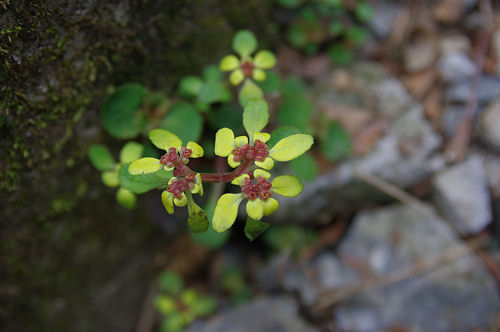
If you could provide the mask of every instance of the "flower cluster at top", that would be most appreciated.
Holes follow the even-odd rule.
[[[264,81],[266,78],[266,73],[263,69],[271,69],[276,63],[276,59],[273,53],[267,50],[262,50],[257,53],[254,58],[250,56],[254,53],[257,47],[257,41],[254,35],[249,30],[242,30],[235,34],[233,41],[233,50],[241,57],[239,58],[234,55],[228,55],[223,58],[220,63],[220,69],[223,71],[230,71],[231,73],[229,77],[231,84],[238,85],[245,79],[251,78],[257,81]]]
[[[215,231],[222,232],[231,227],[236,220],[239,205],[243,200],[247,200],[246,209],[248,216],[256,221],[275,212],[279,205],[278,201],[273,198],[274,194],[291,197],[296,196],[302,192],[303,186],[299,178],[289,175],[278,176],[271,180],[271,174],[267,171],[273,168],[276,161],[280,162],[289,161],[309,150],[313,143],[313,137],[305,134],[294,134],[279,140],[272,148],[266,144],[271,138],[270,134],[261,132],[268,123],[269,114],[267,103],[262,99],[253,99],[245,106],[243,114],[243,124],[249,136],[235,136],[230,128],[222,128],[215,135],[215,155],[227,158],[228,164],[235,170],[225,173],[198,173],[190,169],[188,165],[190,158],[198,158],[203,156],[203,149],[196,142],[189,142],[185,147],[177,136],[163,129],[151,130],[149,137],[155,146],[167,152],[159,159],[147,157],[136,160],[129,165],[129,174],[136,175],[156,172],[163,168],[168,171],[173,171],[173,175],[162,194],[162,201],[168,213],[173,214],[175,206],[181,207],[187,205],[189,214],[188,223],[193,232],[202,232],[208,228],[207,214],[193,201],[192,194],[203,194],[203,182],[229,182],[240,187],[242,192],[236,194],[230,193],[223,194],[218,200],[212,221],[212,226]]]

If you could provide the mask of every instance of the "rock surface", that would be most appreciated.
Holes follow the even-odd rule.
[[[475,71],[475,66],[468,56],[463,52],[449,52],[449,53],[442,55],[438,63],[438,70],[441,76],[445,81],[452,82],[458,82],[469,79],[474,75]]]
[[[492,327],[500,306],[497,287],[493,279],[478,259],[473,254],[466,254],[446,263],[435,264],[431,270],[418,274],[410,274],[411,278],[361,292],[343,300],[332,311],[340,331],[358,331],[367,332],[384,330],[393,327],[398,327],[411,331],[446,331],[463,332],[475,329],[487,329]],[[418,211],[408,206],[394,206],[370,212],[361,213],[355,219],[352,227],[339,247],[339,254],[342,261],[361,268],[365,275],[372,275],[364,278],[382,278],[404,271],[421,262],[433,262],[452,250],[462,250],[464,246],[442,219],[438,217],[429,206],[421,206]]]
[[[433,184],[435,192],[435,202],[441,211],[459,230],[465,234],[474,234],[484,229],[492,221],[491,202],[487,186],[487,180],[482,158],[477,155],[472,155],[465,161],[436,174],[433,180]]]
[[[285,332],[315,332],[318,330],[307,323],[298,316],[298,306],[296,302],[288,297],[276,297],[265,297],[257,298],[235,309],[230,310],[221,314],[206,322],[197,321],[185,332]]]
[[[500,150],[500,100],[496,100],[489,105],[488,106],[481,115],[480,122],[481,129],[480,134],[485,142],[489,144],[494,148]]]

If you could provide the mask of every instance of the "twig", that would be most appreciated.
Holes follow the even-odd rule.
[[[158,284],[158,280],[155,278],[151,283],[148,289],[147,294],[143,301],[142,308],[140,312],[135,331],[138,332],[149,332],[153,331],[154,326],[155,322],[155,313],[154,300],[156,295],[160,292]]]
[[[460,160],[464,157],[470,141],[471,131],[471,122],[478,107],[478,91],[481,74],[483,70],[484,63],[493,27],[493,13],[491,4],[489,0],[483,0],[480,4],[481,11],[484,16],[484,25],[480,32],[478,37],[479,41],[477,48],[475,73],[472,81],[469,98],[468,98],[464,114],[453,136],[449,141],[445,149],[448,156],[453,160]]]
[[[433,260],[417,263],[408,268],[399,270],[388,275],[382,278],[373,279],[364,281],[358,284],[339,291],[331,291],[324,293],[313,309],[313,311],[323,311],[327,309],[340,301],[344,300],[364,291],[375,289],[408,279],[412,278],[419,275],[427,273],[441,266],[445,263],[455,260],[478,249],[483,246],[488,242],[489,238],[485,237],[481,237],[465,243],[468,245],[457,245],[446,251],[440,256]]]

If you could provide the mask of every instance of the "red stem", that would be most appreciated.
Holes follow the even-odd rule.
[[[240,165],[235,169],[231,172],[221,173],[200,173],[202,182],[230,182],[239,176],[247,172],[248,172],[248,167],[252,161],[245,158]]]

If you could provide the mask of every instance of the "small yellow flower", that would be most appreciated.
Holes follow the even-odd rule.
[[[271,182],[267,181],[271,176],[268,172],[261,169],[257,169],[251,175],[247,174],[243,174],[232,181],[232,184],[239,185],[243,191],[239,194],[225,194],[220,197],[216,206],[212,222],[212,226],[216,232],[223,232],[232,226],[236,219],[239,205],[244,199],[248,199],[246,209],[248,216],[256,220],[260,220],[264,216],[270,215],[276,211],[279,205],[278,201],[272,198],[273,193],[289,197],[294,197],[301,193],[303,189],[303,185],[298,177],[287,175],[277,177]]]
[[[264,81],[266,77],[266,73],[263,69],[271,69],[276,63],[276,58],[272,52],[265,50],[259,51],[253,59],[251,55],[257,47],[257,41],[254,35],[249,30],[243,30],[236,34],[233,40],[233,49],[239,54],[240,58],[239,58],[234,55],[228,55],[223,58],[220,63],[220,69],[223,71],[231,71],[229,78],[231,84],[236,85],[240,84],[245,78],[251,78],[257,81]]]

